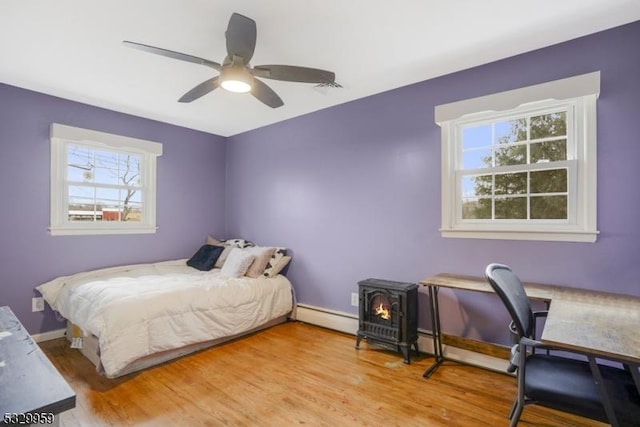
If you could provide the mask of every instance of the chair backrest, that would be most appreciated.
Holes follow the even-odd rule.
[[[524,288],[521,282],[508,266],[501,264],[494,263],[487,266],[485,275],[489,283],[505,305],[512,318],[516,331],[520,337],[524,336],[531,337],[533,326],[533,315],[529,301]]]

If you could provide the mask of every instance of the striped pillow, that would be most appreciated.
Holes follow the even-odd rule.
[[[268,277],[274,277],[277,273],[277,271],[274,275],[274,269],[282,257],[286,256],[287,252],[287,249],[283,247],[276,247],[275,250],[264,271],[263,276]]]

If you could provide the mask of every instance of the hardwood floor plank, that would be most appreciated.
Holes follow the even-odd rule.
[[[215,426],[289,426],[298,425],[321,426],[505,426],[515,391],[515,377],[448,361],[428,380],[421,375],[434,359],[428,355],[413,356],[411,365],[404,364],[402,355],[363,344],[359,350],[354,349],[356,337],[297,322],[291,322],[112,381],[98,375],[93,365],[63,339],[41,343],[42,348],[77,393],[77,407],[61,416],[61,426],[155,426],[192,425]],[[521,426],[599,426],[603,424],[536,406],[530,406],[524,409]]]

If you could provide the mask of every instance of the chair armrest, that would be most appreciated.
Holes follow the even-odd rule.
[[[554,348],[537,340],[531,339],[526,337],[522,337],[520,340],[520,344],[530,347],[537,348],[550,349]]]
[[[544,310],[546,311],[535,311],[531,314],[533,314],[533,326],[532,330],[533,336],[534,338],[538,338],[537,329],[537,320],[541,318],[546,318],[548,315],[548,311]]]

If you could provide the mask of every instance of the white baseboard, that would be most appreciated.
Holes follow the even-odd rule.
[[[42,342],[51,340],[64,337],[65,335],[66,330],[64,327],[63,329],[59,329],[37,334],[30,335],[35,342]]]
[[[296,312],[296,320],[349,334],[356,335],[358,328],[358,317],[350,313],[341,312],[304,304],[298,304]],[[506,360],[443,344],[443,353],[445,358],[459,362],[476,366],[504,373],[508,363]],[[430,331],[419,330],[418,345],[421,352],[433,354],[433,341]]]
[[[296,320],[318,326],[346,333],[356,335],[358,328],[358,316],[348,313],[331,310],[304,304],[297,304],[296,315]]]

